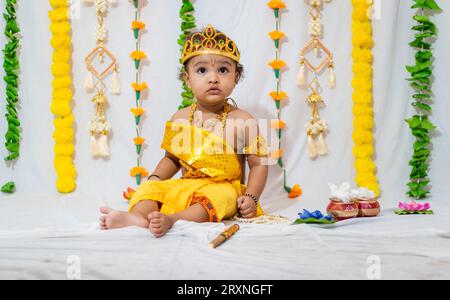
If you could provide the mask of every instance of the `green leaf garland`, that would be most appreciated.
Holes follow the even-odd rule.
[[[192,31],[192,30],[196,28],[196,22],[195,18],[193,14],[195,10],[193,5],[190,0],[182,0],[182,5],[180,10],[179,15],[181,19],[181,30],[182,32],[178,40],[178,44],[180,45],[182,54],[183,49],[186,38]],[[183,79],[182,88],[183,90],[181,95],[183,100],[178,109],[182,109],[191,105],[194,103],[194,95],[187,85]],[[184,66],[182,66],[182,71],[184,70]],[[181,57],[180,62],[181,64]]]
[[[425,199],[430,192],[430,180],[428,179],[429,161],[431,154],[430,146],[431,142],[430,132],[436,127],[429,118],[432,108],[430,104],[432,97],[432,75],[433,57],[431,39],[437,37],[437,27],[430,19],[429,14],[441,10],[435,0],[413,0],[414,4],[411,8],[419,10],[413,18],[417,24],[411,28],[416,31],[415,38],[409,45],[417,50],[415,57],[415,65],[405,67],[411,76],[408,80],[415,93],[412,97],[414,102],[412,104],[417,113],[406,121],[410,128],[413,135],[416,139],[413,147],[414,151],[413,156],[409,163],[412,168],[408,185],[409,190],[407,193],[411,198],[418,199]]]
[[[21,124],[19,120],[18,113],[16,106],[19,100],[18,94],[18,90],[20,66],[18,58],[18,50],[20,46],[17,34],[21,31],[16,21],[16,6],[17,0],[6,0],[6,11],[3,15],[5,20],[5,28],[4,33],[7,39],[7,42],[3,51],[4,55],[4,60],[3,67],[6,75],[3,78],[6,84],[6,113],[5,115],[8,126],[5,136],[5,146],[8,152],[8,156],[4,158],[5,161],[12,162],[18,159],[20,152]],[[15,190],[15,182],[9,182],[2,187],[1,191],[5,193],[13,193]]]

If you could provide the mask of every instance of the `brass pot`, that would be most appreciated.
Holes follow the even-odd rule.
[[[359,212],[359,208],[357,203],[355,202],[345,203],[339,199],[331,198],[329,203],[327,207],[327,213],[333,216],[335,220],[339,221],[343,220],[357,217]]]
[[[358,198],[353,201],[356,202],[359,210],[358,217],[375,217],[379,215],[380,211],[380,205],[377,199],[366,199]]]

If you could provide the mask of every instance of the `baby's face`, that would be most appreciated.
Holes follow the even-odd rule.
[[[230,96],[237,83],[236,63],[232,59],[218,55],[214,55],[202,55],[192,58],[187,65],[186,80],[187,84],[192,90],[197,100],[201,103],[207,105],[215,105],[221,103],[229,96]]]

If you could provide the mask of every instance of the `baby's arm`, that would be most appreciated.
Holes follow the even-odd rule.
[[[256,121],[250,114],[245,112],[243,116],[246,125],[244,129],[244,140],[247,151],[246,156],[248,165],[250,169],[247,185],[246,193],[254,196],[258,201],[262,194],[267,180],[268,174],[267,154],[262,153],[267,149],[262,149],[258,147],[257,148],[255,143],[260,134],[258,126]],[[242,216],[246,218],[250,218],[255,216],[257,211],[256,204],[252,197],[247,196],[243,196],[238,199],[238,207]]]
[[[166,151],[166,152],[165,156],[161,159],[157,166],[151,175],[156,175],[158,176],[153,176],[148,180],[166,180],[171,178],[175,175],[177,174],[181,167],[181,165],[176,157],[170,153]]]
[[[155,169],[151,175],[156,175],[158,176],[153,176],[148,180],[165,180],[170,179],[177,174],[181,167],[181,165],[178,158],[172,154],[166,151],[165,155],[160,161]],[[181,119],[186,118],[187,114],[187,109],[183,109],[176,112],[171,118],[171,122]]]

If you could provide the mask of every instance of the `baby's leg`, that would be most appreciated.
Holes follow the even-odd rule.
[[[209,221],[209,216],[205,208],[200,204],[196,203],[185,210],[175,214],[170,215],[166,215],[159,212],[153,212],[148,215],[148,219],[150,224],[149,227],[150,231],[158,238],[164,236],[167,232],[173,225],[173,224],[179,220],[183,220],[196,222],[200,223]]]
[[[117,211],[112,209],[108,207],[104,207],[100,208],[100,212],[104,214],[100,219],[100,223],[101,229],[106,230],[111,229],[115,229],[132,226],[137,226],[145,228],[148,228],[149,224],[148,217],[147,219],[148,214],[154,211],[158,211],[158,206],[157,202],[149,200],[145,200],[139,202],[132,210],[130,213],[121,211]]]

